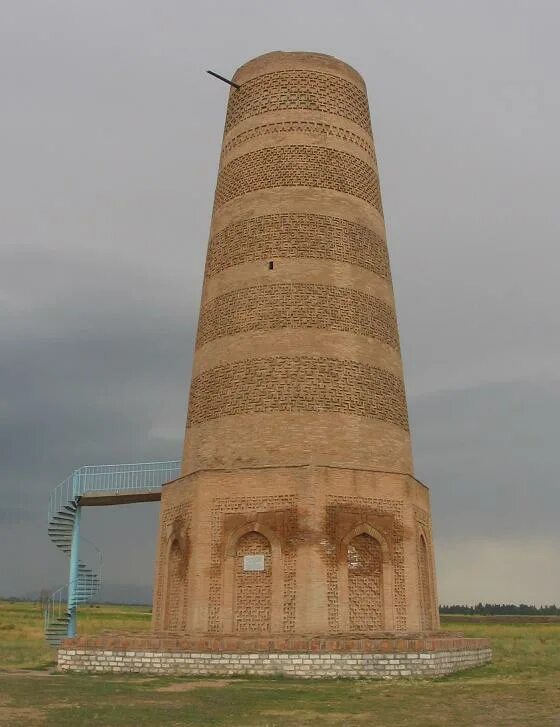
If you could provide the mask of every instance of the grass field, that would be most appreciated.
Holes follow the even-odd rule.
[[[312,725],[363,725],[437,727],[560,725],[560,623],[490,623],[454,622],[448,628],[474,636],[488,636],[493,640],[494,664],[471,671],[432,680],[304,682],[286,679],[242,678],[229,679],[153,678],[144,676],[61,674],[52,673],[55,653],[42,641],[42,616],[37,605],[0,602],[0,725],[120,726],[226,725],[230,727]],[[79,615],[79,633],[93,633],[106,629],[131,631],[149,629],[150,614],[145,607],[107,606],[100,608],[84,608]]]

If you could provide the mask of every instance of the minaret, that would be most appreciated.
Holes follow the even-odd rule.
[[[377,167],[365,83],[354,69],[333,57],[312,53],[274,53],[251,60],[236,72],[230,93],[211,226],[190,394],[182,477],[164,487],[154,604],[154,629],[192,634],[328,634],[427,631],[438,627],[428,489],[414,478],[402,366]]]

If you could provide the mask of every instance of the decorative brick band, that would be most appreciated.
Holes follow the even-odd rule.
[[[360,198],[372,205],[382,214],[381,196],[378,176],[373,168],[360,159],[347,153],[324,147],[294,145],[259,149],[234,159],[221,170],[218,179],[215,196],[215,210],[235,197],[262,189],[301,186],[334,190]]]
[[[231,266],[254,261],[284,258],[322,259],[353,264],[368,270],[385,279],[391,279],[386,242],[369,228],[337,217],[309,214],[288,213],[259,216],[230,225],[214,235],[210,241],[205,276],[209,277]]]
[[[249,359],[216,366],[194,378],[191,385],[187,427],[225,416],[241,414],[296,411],[303,412],[332,412],[355,415],[388,422],[408,431],[408,419],[403,381],[386,370],[349,360],[302,356],[298,357],[278,357]]]
[[[222,337],[250,331],[289,328],[296,329],[307,328],[345,331],[376,339],[398,351],[399,347],[396,318],[393,308],[377,298],[355,289],[316,284],[304,284],[289,283],[250,287],[234,290],[212,299],[202,307],[198,326],[197,348],[212,340]]]
[[[216,653],[225,651],[239,653],[251,652],[268,653],[326,652],[331,653],[386,653],[433,652],[489,649],[490,641],[486,638],[466,638],[459,632],[390,632],[372,635],[351,633],[347,634],[316,635],[302,634],[251,635],[213,634],[195,636],[163,631],[155,631],[141,634],[129,632],[111,632],[107,631],[95,636],[87,635],[64,639],[61,649],[84,650],[106,650]]]
[[[341,116],[370,131],[371,125],[367,97],[364,91],[352,83],[337,76],[315,71],[287,70],[264,74],[244,82],[234,93],[230,94],[225,127],[226,131],[242,120],[268,112],[295,109],[326,112]]]
[[[260,125],[244,131],[235,136],[222,146],[222,157],[233,149],[250,140],[267,134],[282,133],[292,133],[296,132],[335,137],[352,143],[356,145],[372,157],[372,162],[376,161],[374,146],[362,136],[342,127],[322,122],[297,120],[299,121],[290,121],[276,122]]]

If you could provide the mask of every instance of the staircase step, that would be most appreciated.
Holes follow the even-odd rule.
[[[48,526],[48,535],[56,546],[67,555],[71,555],[72,535],[79,503],[79,497],[70,497],[69,499],[58,504],[56,512],[50,512]],[[80,560],[77,567],[77,580],[74,584],[75,588],[71,600],[63,605],[63,609],[72,609],[80,605],[91,602],[101,586],[101,579],[90,566]],[[71,617],[69,612],[64,613],[53,618],[45,625],[45,640],[52,646],[58,647],[67,634],[69,621]]]

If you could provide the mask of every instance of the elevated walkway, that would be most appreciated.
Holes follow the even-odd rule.
[[[87,564],[80,559],[80,531],[81,509],[86,506],[104,506],[157,501],[161,499],[161,489],[163,484],[178,477],[180,473],[180,461],[167,461],[129,464],[84,466],[76,470],[53,490],[49,498],[48,517],[48,533],[54,544],[70,558],[69,578],[68,583],[53,592],[45,609],[45,635],[49,645],[58,646],[64,637],[76,635],[76,610],[78,605],[89,602],[99,590],[101,583],[100,569],[101,561],[101,551],[93,545],[97,561],[95,565]]]

